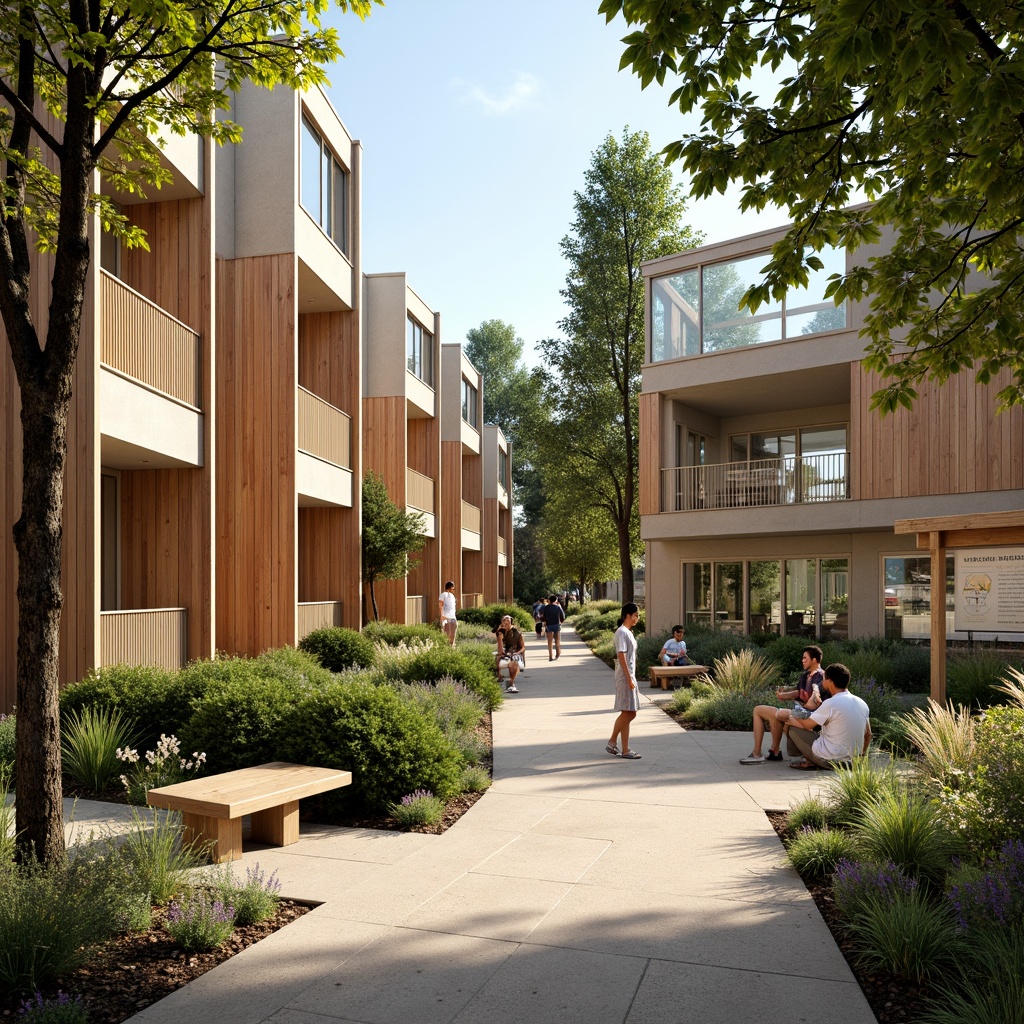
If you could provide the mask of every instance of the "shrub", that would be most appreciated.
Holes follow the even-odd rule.
[[[15,853],[15,838],[14,834],[15,820],[15,811],[14,804],[8,802],[6,798],[11,786],[11,774],[5,765],[0,764],[0,871],[4,870],[3,866],[13,860]]]
[[[266,650],[253,660],[255,673],[261,678],[272,679],[301,687],[329,685],[333,680],[333,672],[323,667],[317,658],[302,649],[288,646]]]
[[[770,640],[764,648],[764,655],[777,666],[779,671],[784,675],[802,671],[802,651],[811,642],[805,637],[785,635],[787,636],[777,636]]]
[[[452,744],[461,757],[465,765],[470,767],[478,765],[490,754],[491,748],[486,738],[475,732],[461,734],[453,739]]]
[[[16,754],[16,720],[14,715],[6,715],[0,714],[0,774],[8,773],[13,778]]]
[[[729,730],[748,730],[752,727],[753,711],[754,707],[763,703],[774,703],[774,693],[770,691],[766,692],[747,694],[732,690],[724,690],[715,686],[707,695],[694,698],[684,716],[685,720],[703,728]]]
[[[716,686],[724,690],[735,691],[745,695],[773,690],[779,680],[778,668],[759,652],[753,649],[746,649],[729,653],[714,662],[713,675]]]
[[[910,721],[907,714],[897,714],[884,721],[872,725],[873,741],[880,750],[888,752],[897,758],[909,758],[915,749],[908,732]]]
[[[856,678],[849,687],[850,691],[864,700],[868,705],[872,728],[879,726],[903,711],[903,704],[897,691],[888,686],[880,684],[873,678]]]
[[[200,890],[190,892],[180,901],[172,902],[168,909],[164,927],[173,940],[187,952],[209,951],[218,947],[230,937],[234,929],[234,908]]]
[[[281,723],[306,690],[296,683],[286,683],[279,679],[252,677],[232,680],[209,688],[198,702],[183,737],[186,748],[205,752],[209,763],[216,766],[217,771],[228,771],[276,760],[278,756],[278,732]]]
[[[642,635],[637,638],[636,666],[637,678],[643,678],[647,677],[651,666],[658,664],[658,656],[665,642],[672,634],[664,633],[656,636],[648,636]]]
[[[1012,840],[1004,844],[997,858],[986,865],[985,869],[962,873],[958,882],[949,887],[947,898],[956,916],[958,926],[962,931],[988,927],[1007,928],[1018,926],[1024,916],[1024,842]]]
[[[460,792],[483,792],[491,786],[491,779],[488,773],[484,768],[474,765],[468,765],[463,771],[460,780]]]
[[[710,666],[728,654],[757,647],[744,638],[725,631],[688,630],[686,638],[689,657],[692,663]]]
[[[5,869],[0,880],[0,987],[10,993],[28,993],[51,987],[58,978],[72,972],[88,960],[94,947],[111,935],[111,918],[102,875],[89,871],[85,862],[64,861],[52,867],[30,864]]]
[[[88,1024],[89,1017],[88,1012],[80,995],[73,997],[59,990],[54,998],[44,998],[38,990],[32,998],[22,1002],[19,1019],[24,1024]]]
[[[436,797],[428,790],[418,789],[412,793],[402,797],[400,801],[392,804],[389,809],[391,814],[404,828],[419,825],[432,825],[441,820],[445,809],[445,803]]]
[[[362,630],[363,636],[375,644],[384,644],[388,646],[396,646],[403,643],[408,644],[413,641],[423,641],[436,644],[446,640],[437,625],[425,623],[405,625],[382,620],[368,623]]]
[[[908,876],[892,862],[883,863],[843,860],[837,864],[832,880],[832,892],[836,907],[844,917],[849,917],[860,911],[873,900],[885,901],[893,898],[895,893],[908,893],[918,888],[917,880]]]
[[[69,714],[63,722],[61,740],[62,768],[64,773],[86,789],[94,793],[103,793],[119,773],[121,766],[117,754],[118,749],[131,743],[131,733],[119,710],[107,707],[86,707]]]
[[[956,852],[956,845],[940,818],[936,806],[925,797],[903,790],[884,789],[861,807],[853,826],[858,842],[866,857],[882,863],[891,862],[911,876],[937,882],[949,868],[952,855]]]
[[[974,763],[975,735],[975,722],[969,710],[951,703],[944,707],[930,700],[927,708],[915,708],[907,715],[906,728],[907,737],[918,752],[917,768],[926,778],[941,787],[956,783],[955,788],[959,788],[958,780],[964,777]]]
[[[449,741],[472,731],[480,724],[485,710],[482,698],[451,678],[442,678],[436,685],[414,684],[404,686],[401,691],[403,695],[431,716]]]
[[[116,758],[123,763],[124,769],[121,780],[125,787],[129,803],[141,806],[147,804],[147,794],[150,789],[171,785],[199,775],[206,760],[206,752],[194,752],[191,759],[180,757],[180,741],[173,735],[169,736],[162,734],[157,742],[155,750],[148,750],[142,759],[137,750],[130,748],[117,748]]]
[[[893,648],[890,654],[892,666],[892,686],[905,693],[928,693],[930,689],[930,667],[931,661],[929,647],[905,643]]]
[[[1006,699],[998,687],[1007,668],[1006,659],[992,652],[981,651],[970,654],[960,654],[949,658],[947,662],[947,697],[952,703],[977,709],[1004,703]]]
[[[275,870],[268,876],[260,867],[258,862],[246,867],[245,881],[241,883],[236,882],[230,865],[225,866],[222,874],[215,880],[215,890],[222,905],[233,907],[235,924],[243,927],[266,920],[274,916],[280,902],[281,883]]]
[[[312,631],[299,642],[299,649],[313,655],[323,667],[334,673],[355,666],[370,667],[374,665],[375,652],[372,640],[357,631],[341,627],[326,627]]]
[[[107,843],[111,859],[119,858],[125,872],[133,881],[136,891],[149,893],[153,903],[164,904],[184,889],[188,871],[202,863],[204,851],[183,842],[180,816],[175,812],[165,812],[152,808],[142,813],[132,809],[132,828],[120,838],[111,838]]]
[[[871,971],[880,970],[920,982],[925,978],[938,976],[955,965],[959,958],[962,945],[955,933],[951,914],[945,905],[929,901],[920,889],[903,890],[894,889],[887,893],[865,900],[846,922],[857,952],[857,959]]]
[[[787,848],[787,855],[795,868],[803,877],[814,878],[824,878],[833,872],[840,861],[854,859],[858,853],[855,838],[842,830],[825,827],[818,829],[804,829],[793,838]]]
[[[807,797],[793,806],[789,812],[788,823],[789,829],[795,832],[800,832],[805,829],[820,830],[832,824],[832,816],[829,806],[819,797]]]
[[[462,608],[458,613],[459,620],[463,622],[487,626],[492,632],[497,629],[504,615],[510,615],[519,629],[524,632],[534,630],[534,621],[531,613],[516,605],[495,603],[478,607]]]
[[[879,686],[890,687],[893,682],[893,664],[888,654],[880,650],[865,649],[847,654],[845,664],[850,669],[852,680],[862,680],[873,679]]]
[[[429,789],[444,800],[456,794],[463,761],[458,752],[446,741],[437,724],[390,687],[358,679],[337,682],[330,687],[306,694],[281,726],[281,751],[286,760],[352,771],[353,784],[340,792],[319,798],[328,809],[349,801],[382,810],[390,803],[419,788]]]
[[[480,697],[489,711],[502,704],[502,693],[494,672],[494,659],[493,648],[488,648],[486,652],[475,653],[465,650],[453,650],[448,647],[439,647],[419,652],[401,663],[382,666],[380,670],[382,677],[390,680],[411,683],[436,683],[445,678],[455,680]]]
[[[154,747],[161,730],[179,734],[191,716],[191,700],[201,692],[206,680],[194,671],[196,663],[177,674],[157,667],[116,665],[94,670],[84,679],[65,688],[60,695],[61,713],[66,717],[87,707],[117,710],[134,731],[139,746]]]
[[[890,764],[879,767],[869,755],[854,757],[849,768],[838,767],[828,781],[826,795],[834,820],[841,825],[851,825],[859,819],[862,809],[882,793],[895,791],[899,784]]]

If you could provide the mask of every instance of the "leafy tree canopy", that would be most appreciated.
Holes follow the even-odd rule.
[[[369,470],[364,477],[362,488],[362,565],[363,581],[369,588],[374,619],[379,618],[374,587],[377,580],[403,579],[416,564],[409,555],[422,548],[424,541],[424,518],[422,514],[404,511],[391,501],[383,477]]]
[[[621,67],[632,67],[644,86],[672,84],[671,102],[685,114],[700,108],[701,126],[665,149],[669,161],[680,161],[691,177],[691,195],[700,198],[742,182],[741,210],[761,210],[771,203],[787,211],[794,224],[775,249],[763,282],[745,296],[749,309],[807,280],[808,268],[821,269],[815,253],[827,245],[856,248],[892,235],[886,251],[832,280],[829,293],[838,301],[871,296],[866,325],[868,367],[889,374],[889,383],[873,400],[884,412],[912,402],[922,378],[944,379],[972,365],[981,384],[1008,368],[999,398],[1004,405],[1024,402],[1024,113],[1019,99],[1024,93],[1024,8],[1007,0],[872,3],[856,0],[810,5],[780,0],[601,0],[600,11],[610,20],[620,12],[637,29],[626,37]],[[764,67],[775,75],[774,95],[765,99],[751,88],[750,76]],[[862,194],[874,202],[865,208],[848,205]]]

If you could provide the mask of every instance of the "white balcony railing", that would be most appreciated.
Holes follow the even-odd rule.
[[[841,501],[850,498],[848,452],[836,452],[820,455],[794,456],[710,465],[676,467],[662,470],[662,512],[669,512]]]

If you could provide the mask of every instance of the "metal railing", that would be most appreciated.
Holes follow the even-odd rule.
[[[342,613],[342,601],[322,601],[320,602],[298,602],[297,607],[297,639],[301,639],[316,629],[327,627],[338,627],[343,624]]]
[[[462,503],[462,514],[461,521],[462,529],[479,534],[482,532],[482,514],[480,508],[463,500]]]
[[[666,512],[827,502],[846,500],[850,497],[849,478],[850,452],[838,452],[819,455],[789,456],[744,462],[678,467],[662,470],[662,511]]]
[[[407,489],[406,504],[421,511],[433,514],[435,506],[434,495],[434,480],[411,468],[407,468]]]
[[[169,669],[182,669],[187,662],[187,610],[183,608],[104,611],[100,615],[100,665],[126,664],[141,666],[158,666]]]
[[[327,462],[346,469],[351,469],[351,416],[299,385],[297,389],[298,448]]]
[[[181,402],[198,409],[201,403],[201,340],[199,335],[148,299],[105,271],[101,271],[101,363]]]

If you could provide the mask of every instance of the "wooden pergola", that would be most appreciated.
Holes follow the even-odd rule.
[[[942,705],[946,703],[946,651],[945,564],[947,547],[956,549],[1024,544],[1024,510],[984,513],[897,520],[894,525],[895,534],[917,534],[917,549],[930,551],[932,591],[931,608],[931,698]],[[941,580],[941,596],[937,597],[936,590]]]

